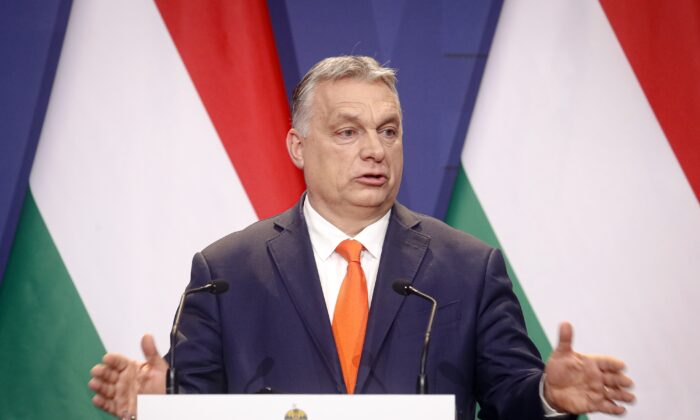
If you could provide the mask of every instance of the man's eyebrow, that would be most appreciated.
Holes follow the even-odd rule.
[[[333,116],[332,120],[334,124],[340,124],[345,122],[349,122],[357,124],[361,123],[360,113],[340,112],[334,116]],[[377,127],[381,127],[388,124],[393,124],[400,125],[401,119],[399,113],[393,113],[388,115],[381,120]]]
[[[390,123],[397,124],[395,125],[400,125],[400,118],[399,114],[393,114],[384,118],[378,125],[378,127],[380,127]]]
[[[333,120],[337,122],[345,121],[358,122],[359,120],[359,113],[340,112],[334,116]]]

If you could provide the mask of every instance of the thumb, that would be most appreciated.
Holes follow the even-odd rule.
[[[157,350],[154,338],[151,334],[147,334],[142,337],[141,344],[142,351],[146,359],[146,362],[154,368],[157,369],[167,369],[168,366]]]
[[[558,345],[556,349],[557,352],[564,352],[564,353],[573,351],[572,345],[573,337],[573,329],[572,325],[568,322],[564,322],[560,324],[559,333],[559,341]]]

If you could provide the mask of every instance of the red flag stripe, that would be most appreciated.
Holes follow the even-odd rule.
[[[700,3],[696,0],[676,0],[672,1],[658,0],[643,1],[631,0],[601,0],[601,4],[667,138],[697,198],[700,199]]]
[[[265,218],[284,210],[297,200],[304,188],[302,173],[292,165],[284,145],[285,134],[289,127],[289,111],[268,11],[265,0],[223,1],[155,0],[160,12],[217,132],[259,218]]]

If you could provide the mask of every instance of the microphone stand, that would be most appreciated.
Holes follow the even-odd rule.
[[[426,369],[428,349],[430,341],[430,337],[437,306],[437,301],[432,297],[421,292],[416,289],[411,291],[418,296],[432,303],[431,310],[424,338],[420,361],[420,369],[417,384],[417,393],[423,395],[428,394],[428,389]]]
[[[170,335],[170,344],[169,365],[166,376],[166,394],[170,395],[179,393],[179,387],[177,377],[177,372],[175,366],[175,347],[177,340],[178,329],[186,297],[191,294],[207,291],[213,294],[219,294],[228,290],[229,284],[222,280],[213,280],[203,286],[185,291],[181,296],[172,329]]]
[[[419,373],[417,381],[417,394],[423,395],[428,393],[427,375],[426,372],[427,357],[433,323],[437,307],[437,301],[432,297],[424,293],[412,286],[409,282],[402,281],[398,281],[393,284],[393,289],[398,293],[405,296],[413,294],[431,303],[431,310],[424,338],[422,350],[421,352]]]
[[[166,377],[166,394],[171,395],[179,393],[179,389],[175,364],[175,350],[176,338],[179,324],[185,299],[190,292],[191,291],[185,291],[181,296],[172,329],[170,335],[170,344],[171,350],[169,356],[169,365]]]

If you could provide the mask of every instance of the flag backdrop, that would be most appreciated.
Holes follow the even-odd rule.
[[[632,419],[691,418],[697,417],[700,369],[695,361],[700,350],[700,336],[695,332],[700,315],[700,209],[697,196],[700,149],[700,3],[690,0],[670,3],[651,1],[564,2],[542,0],[505,3],[461,158],[464,171],[459,176],[448,219],[454,225],[488,235],[506,251],[513,272],[552,345],[556,343],[558,321],[569,320],[575,325],[574,346],[578,351],[614,354],[626,361],[636,384],[638,403],[628,414]]]
[[[178,297],[187,283],[191,255],[217,238],[290,206],[304,189],[301,176],[287,160],[283,143],[289,117],[286,100],[292,85],[311,64],[326,55],[365,53],[398,68],[405,119],[406,172],[400,200],[504,249],[531,335],[545,355],[556,343],[557,322],[567,319],[574,323],[576,349],[615,354],[628,362],[640,401],[630,414],[630,419],[691,418],[697,410],[700,340],[694,332],[700,304],[700,209],[698,205],[700,140],[700,7],[692,0],[665,3],[652,1],[563,2],[552,0],[509,2],[448,2],[424,6],[411,2],[363,1],[352,7],[288,2],[230,2],[144,1],[119,3],[75,0],[73,4],[47,112],[0,293],[0,404],[3,418],[96,418],[101,415],[89,405],[88,371],[107,349],[140,358],[138,339],[144,332],[154,332],[161,350],[166,350],[168,329]]]

